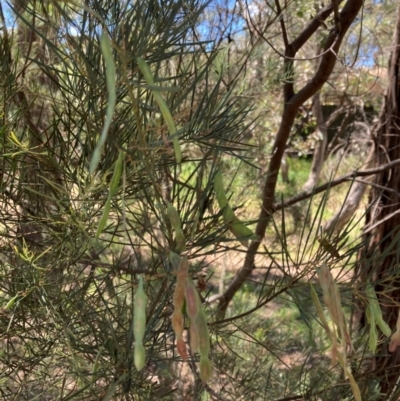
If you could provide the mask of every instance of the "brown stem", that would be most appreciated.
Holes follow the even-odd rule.
[[[374,168],[359,171],[355,171],[345,175],[335,180],[326,183],[318,187],[311,191],[304,192],[296,196],[289,199],[283,203],[276,203],[273,207],[273,212],[275,212],[289,206],[291,206],[301,201],[309,198],[312,196],[325,191],[329,189],[339,185],[345,182],[354,180],[355,177],[363,177],[377,174],[381,174],[390,170],[400,165],[400,159],[396,159],[384,165]]]
[[[280,127],[276,136],[264,186],[262,197],[262,204],[255,233],[259,236],[259,240],[252,242],[248,249],[243,267],[238,272],[223,296],[220,301],[219,306],[219,317],[224,318],[228,306],[234,295],[239,290],[255,267],[255,256],[263,238],[271,216],[273,212],[275,188],[284,150],[294,122],[296,114],[302,104],[316,93],[328,79],[334,67],[339,49],[345,34],[361,9],[363,2],[362,0],[348,0],[344,6],[340,14],[340,31],[332,30],[327,39],[324,50],[331,49],[322,56],[319,66],[314,76],[298,93],[291,95],[291,90],[285,92],[288,96],[285,101]],[[295,43],[305,43],[308,39],[302,38],[302,42],[297,37],[291,46],[294,53],[302,46],[294,47]],[[308,38],[316,31],[320,23],[316,23],[315,29],[308,32]],[[293,85],[293,83],[289,83],[285,85]]]

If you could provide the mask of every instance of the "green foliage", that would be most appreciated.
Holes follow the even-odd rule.
[[[53,3],[48,14],[45,7],[15,4],[16,30],[2,34],[1,51],[6,57],[1,99],[3,110],[2,173],[7,177],[2,190],[2,227],[9,233],[1,243],[1,292],[4,298],[1,320],[6,336],[3,347],[14,347],[25,365],[30,384],[14,381],[18,367],[11,364],[7,352],[0,361],[7,382],[1,397],[8,398],[15,392],[31,397],[70,399],[132,397],[136,399],[171,399],[171,388],[176,372],[169,312],[172,302],[174,275],[167,257],[170,251],[183,252],[186,244],[191,259],[211,245],[216,252],[228,234],[220,212],[204,206],[212,190],[213,174],[223,158],[242,157],[248,107],[234,101],[211,73],[218,50],[209,45],[206,53],[192,31],[205,7],[201,2],[154,1],[127,3],[106,0],[87,5]],[[145,278],[148,307],[138,310],[138,295],[134,296],[139,274]],[[25,83],[16,70],[32,74],[45,83],[41,86]],[[153,385],[152,374],[164,382],[159,386]],[[7,44],[11,41],[17,43],[18,55]],[[29,47],[34,45],[37,57],[31,58]],[[38,370],[50,377],[42,381]],[[24,101],[16,99],[17,90]]]
[[[302,59],[303,73],[295,75],[283,69],[281,58],[264,44],[248,49],[245,35],[228,44],[212,30],[204,30],[209,18],[218,16],[223,26],[223,8],[197,0],[135,1],[96,0],[89,3],[14,2],[15,27],[0,34],[1,69],[0,86],[0,147],[2,155],[0,270],[1,310],[0,392],[2,399],[121,400],[223,399],[228,400],[302,399],[317,400],[352,399],[351,385],[343,377],[343,365],[349,367],[366,400],[378,399],[379,380],[365,368],[376,350],[390,340],[381,337],[377,325],[388,337],[390,329],[377,308],[377,301],[391,293],[389,289],[367,294],[359,283],[365,279],[355,267],[355,259],[369,239],[360,235],[361,211],[340,233],[321,236],[321,227],[345,200],[349,187],[338,187],[275,213],[256,259],[257,269],[235,297],[224,321],[216,321],[218,310],[212,300],[236,274],[246,252],[239,241],[252,240],[266,168],[280,116],[282,83],[292,78],[298,83],[310,77],[312,62]],[[354,348],[343,363],[330,363],[331,338],[326,334],[339,324],[326,309],[315,274],[322,264],[331,272],[336,295],[341,301],[341,319],[350,322],[353,299],[370,306],[371,326],[351,335]],[[279,180],[275,198],[276,206],[299,193],[308,176],[310,160],[289,157],[289,184]],[[314,3],[297,1],[288,3],[285,18],[293,36],[315,14]],[[196,304],[184,302],[174,283],[189,280]],[[299,116],[299,130],[310,136],[315,123]],[[279,24],[268,21],[276,49],[280,49]],[[372,265],[369,281],[384,254],[364,259]],[[180,260],[186,260],[184,275],[179,279]],[[233,22],[239,14],[224,10]],[[400,327],[390,342],[395,348]],[[350,155],[345,158],[352,168],[356,164]],[[334,23],[332,18],[326,22],[330,30]],[[195,321],[189,326],[185,313]],[[260,11],[266,19],[274,14]],[[394,243],[386,252],[396,252]],[[249,60],[255,68],[244,68]],[[207,283],[200,281],[204,270]]]

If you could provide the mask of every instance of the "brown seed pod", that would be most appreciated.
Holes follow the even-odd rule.
[[[178,352],[185,361],[187,358],[187,351],[186,346],[183,340],[183,329],[184,331],[183,322],[183,316],[181,311],[179,310],[175,310],[171,318],[173,329],[175,333],[177,344],[177,348]]]
[[[199,349],[199,336],[197,332],[197,330],[194,324],[192,323],[191,323],[189,331],[190,339],[190,347],[193,354],[195,354]]]
[[[183,339],[184,338],[177,338],[177,348],[178,352],[182,358],[183,360],[187,360],[187,348],[185,343]]]
[[[182,337],[183,331],[183,315],[181,311],[179,310],[174,310],[171,319],[172,326],[175,333],[176,337]]]
[[[212,366],[209,359],[210,347],[210,337],[205,313],[198,293],[193,282],[190,278],[187,278],[186,283],[186,289],[185,293],[186,297],[186,310],[191,321],[190,332],[190,344],[193,353],[199,351],[201,356],[200,365],[200,376],[204,382],[208,381],[212,372]]]
[[[188,268],[188,260],[185,256],[185,258],[182,258],[177,275],[177,281],[175,289],[173,303],[174,301],[174,308],[177,309],[182,309],[185,299],[185,291],[186,283]]]
[[[201,302],[195,286],[192,280],[188,277],[186,280],[185,294],[186,304],[186,311],[191,321],[191,322],[195,322],[199,309],[200,306],[201,308]]]
[[[184,321],[182,311],[185,299],[185,291],[187,275],[188,264],[188,260],[186,257],[181,259],[178,270],[177,275],[177,281],[176,285],[173,299],[174,309],[171,319],[172,326],[175,333],[176,338],[177,342],[177,348],[178,352],[185,361],[187,358],[187,353],[186,346],[183,339]]]

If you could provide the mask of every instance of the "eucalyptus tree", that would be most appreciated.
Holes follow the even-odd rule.
[[[387,323],[394,333],[385,333],[390,339],[383,337],[375,356],[368,368],[373,368],[367,372],[379,385],[382,400],[396,400],[399,396],[398,382],[399,348],[400,317],[399,310],[400,294],[398,264],[399,254],[399,211],[398,207],[400,183],[399,179],[400,143],[399,121],[400,115],[399,95],[400,33],[400,8],[397,9],[396,20],[388,65],[388,86],[385,94],[378,122],[375,127],[374,132],[375,141],[373,162],[377,167],[390,163],[393,167],[374,177],[369,198],[369,204],[364,231],[364,246],[360,252],[359,257],[358,273],[360,278],[360,286],[371,285],[375,287],[383,313],[383,318]],[[375,324],[368,315],[368,310],[364,311],[363,315],[358,314],[358,323],[362,328],[373,330]]]
[[[289,31],[286,26],[285,17],[295,3],[284,8],[277,2],[274,11],[280,19],[282,36],[284,45],[283,60],[283,68],[286,76],[283,88],[283,108],[280,124],[274,142],[264,185],[262,191],[262,200],[255,233],[259,238],[251,243],[246,254],[245,262],[223,295],[220,300],[220,315],[224,315],[231,300],[255,268],[255,259],[274,210],[276,184],[283,154],[298,111],[302,105],[316,93],[328,80],[337,60],[337,55],[348,30],[357,17],[362,7],[362,1],[350,0],[343,4],[335,1],[321,9],[304,27],[297,36],[293,39],[288,36]],[[296,55],[317,31],[324,26],[325,22],[331,16],[331,28],[319,55],[320,60],[310,79],[302,86],[296,89]],[[258,33],[263,37],[262,29]]]

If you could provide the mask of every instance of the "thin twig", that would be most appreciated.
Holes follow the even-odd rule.
[[[273,207],[273,212],[279,211],[286,207],[291,206],[301,201],[309,198],[328,189],[332,188],[341,184],[345,182],[354,180],[354,178],[359,177],[367,176],[376,174],[380,174],[400,165],[400,159],[397,159],[382,166],[374,168],[359,171],[355,171],[350,173],[330,182],[324,184],[318,187],[311,191],[304,192],[282,203],[276,203]]]

